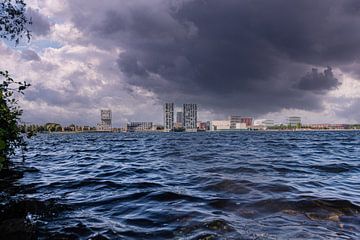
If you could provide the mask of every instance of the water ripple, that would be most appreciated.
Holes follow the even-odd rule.
[[[356,132],[234,132],[216,133],[125,133],[47,134],[35,136],[29,143],[24,177],[14,182],[0,181],[0,185],[3,189],[0,219],[9,224],[13,221],[25,222],[36,238],[79,239],[360,239],[360,135]],[[10,215],[17,216],[12,221]]]

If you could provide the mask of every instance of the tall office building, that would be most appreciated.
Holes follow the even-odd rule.
[[[183,104],[183,127],[185,128],[185,132],[186,131],[192,132],[197,131],[197,104]]]
[[[173,130],[174,126],[174,103],[165,103],[164,106],[163,111],[164,109],[164,131],[168,132]]]

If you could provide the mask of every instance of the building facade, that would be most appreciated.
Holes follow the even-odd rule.
[[[247,127],[251,127],[253,124],[253,118],[251,117],[241,117],[240,123],[245,123]]]
[[[243,123],[239,122],[241,123],[236,123],[235,125],[235,129],[238,130],[244,130],[248,129],[248,127],[246,123]]]
[[[242,123],[241,122],[242,117],[240,116],[231,116],[229,117],[230,123],[230,127],[231,129],[235,129],[236,128],[236,124],[238,123]]]
[[[129,132],[135,132],[152,131],[153,129],[153,123],[151,122],[131,122],[127,124],[126,131]]]
[[[261,129],[266,129],[270,127],[273,127],[275,125],[274,120],[268,119],[258,119],[254,121],[254,126]]]
[[[300,125],[301,125],[301,117],[294,116],[290,116],[289,118],[288,116],[287,123],[290,127],[296,127]]]
[[[183,104],[183,126],[185,129],[185,131],[193,132],[197,131],[197,104]]]
[[[209,128],[210,124],[210,122],[207,122],[199,121],[197,123],[197,130],[200,131],[207,131],[211,128]]]
[[[251,127],[253,124],[253,118],[249,117],[237,116],[230,116],[229,118],[230,124],[230,128],[233,129],[238,129],[239,127],[240,125],[243,126],[242,124],[239,125],[239,123],[242,123],[246,124],[246,127]],[[238,127],[236,127],[237,125]]]
[[[231,128],[231,121],[229,120],[212,120],[214,121],[210,121],[210,131],[221,131],[230,130]]]
[[[163,108],[164,120],[164,130],[165,132],[169,132],[173,130],[174,128],[174,103],[165,103]]]
[[[102,109],[100,112],[101,121],[100,124],[97,124],[97,130],[100,131],[111,131],[112,129],[112,114],[111,110],[107,109]]]

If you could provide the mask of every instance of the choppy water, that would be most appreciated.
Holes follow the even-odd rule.
[[[37,236],[41,238],[88,238],[93,237],[115,239],[360,239],[360,132],[227,132],[223,133],[119,133],[59,134],[39,135],[30,140],[25,166],[32,167],[15,184],[20,189],[17,198],[32,199],[25,202],[29,205],[26,220],[37,228]]]

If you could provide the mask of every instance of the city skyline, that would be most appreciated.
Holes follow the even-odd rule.
[[[73,131],[77,129],[81,131],[94,131],[107,132],[123,130],[130,132],[139,131],[159,131],[167,132],[178,131],[193,132],[207,130],[205,131],[228,130],[265,130],[270,127],[277,127],[286,126],[299,128],[303,127],[305,128],[321,129],[325,128],[334,129],[347,129],[352,126],[357,130],[360,123],[333,123],[319,122],[313,123],[304,121],[300,116],[282,116],[284,120],[276,122],[272,119],[261,119],[243,115],[230,115],[222,119],[198,119],[198,104],[190,103],[182,104],[182,106],[177,106],[173,103],[168,102],[163,104],[163,122],[144,121],[134,120],[127,122],[120,126],[112,126],[113,118],[111,109],[101,109],[100,111],[99,120],[96,126],[87,124],[83,125],[76,123],[66,124],[62,126],[62,131]],[[35,126],[40,127],[49,125],[50,126],[61,126],[57,121],[53,122],[40,123],[22,122],[23,126]]]
[[[162,102],[197,102],[201,107],[199,119],[220,119],[226,116],[241,113],[255,118],[280,120],[277,116],[301,116],[306,122],[347,123],[356,123],[360,121],[360,90],[358,53],[360,49],[357,43],[358,15],[350,11],[357,8],[355,2],[324,1],[314,5],[311,1],[302,1],[291,4],[283,0],[271,4],[254,1],[228,1],[221,3],[214,1],[138,1],[124,2],[111,0],[105,3],[79,0],[70,1],[64,0],[44,1],[28,0],[28,15],[34,20],[31,29],[33,37],[29,43],[25,41],[16,46],[4,42],[0,43],[0,52],[5,61],[0,63],[0,68],[7,69],[18,82],[24,80],[32,84],[19,102],[24,110],[23,121],[35,123],[59,121],[63,124],[77,123],[94,125],[98,122],[97,109],[111,108],[115,118],[114,126],[119,126],[132,120],[162,122]],[[202,19],[197,18],[203,10],[209,13]],[[148,9],[148,14],[140,14],[142,9]],[[305,9],[305,15],[296,9]],[[208,28],[211,24],[219,28]],[[343,23],[348,27],[343,31]]]
[[[112,109],[100,109],[96,111],[98,116],[94,124],[90,123],[85,118],[85,123],[77,122],[65,123],[65,124],[55,120],[56,121],[31,122],[21,121],[22,124],[29,125],[59,124],[67,127],[72,125],[82,127],[93,127],[100,131],[109,131],[113,128],[115,129],[126,128],[132,124],[151,124],[151,126],[161,126],[165,128],[165,132],[169,132],[176,128],[184,128],[184,105],[194,105],[196,110],[194,114],[196,115],[193,125],[201,123],[216,121],[229,121],[229,129],[235,129],[236,123],[243,123],[247,126],[261,125],[261,124],[274,126],[287,125],[296,126],[298,123],[306,125],[358,125],[360,122],[350,123],[352,122],[329,122],[323,121],[317,122],[300,116],[290,115],[281,115],[274,119],[279,119],[281,120],[276,120],[268,118],[257,118],[253,116],[237,114],[229,115],[221,114],[222,117],[214,118],[198,118],[198,104],[181,104],[177,105],[174,103],[167,102],[162,104],[161,121],[152,121],[151,119],[135,118],[120,124],[113,125],[114,119],[116,123],[116,115],[113,119]],[[170,124],[171,128],[166,128],[166,121]],[[170,109],[171,118],[168,117]],[[181,118],[181,124],[178,122]]]
[[[183,112],[177,112],[176,120],[174,117],[174,103],[164,103],[163,108],[163,125],[147,121],[134,121],[126,123],[124,127],[112,127],[112,113],[111,109],[100,109],[100,121],[96,127],[87,125],[83,125],[72,124],[67,126],[63,126],[58,123],[47,123],[43,125],[25,123],[21,125],[21,131],[30,133],[43,132],[131,132],[187,132],[222,131],[280,131],[294,131],[345,130],[358,131],[360,128],[360,124],[338,124],[319,123],[311,124],[302,122],[301,117],[295,116],[288,116],[285,122],[277,123],[270,119],[255,119],[249,116],[231,115],[226,119],[208,120],[202,121],[197,119],[197,112],[198,108],[197,104],[183,104],[182,109]]]

